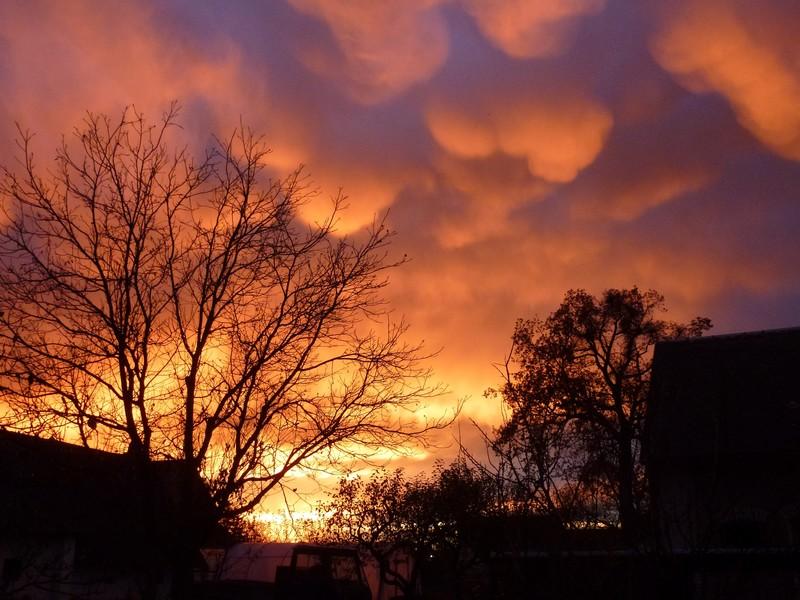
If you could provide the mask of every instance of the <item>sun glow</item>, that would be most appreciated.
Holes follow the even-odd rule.
[[[328,514],[315,510],[290,510],[285,508],[281,510],[268,510],[254,511],[249,517],[258,535],[269,541],[282,542],[298,542],[308,538],[310,533],[321,527]]]

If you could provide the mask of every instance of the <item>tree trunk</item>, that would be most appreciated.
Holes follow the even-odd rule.
[[[631,448],[632,438],[629,427],[623,425],[618,442],[618,501],[620,525],[627,541],[632,542],[635,538],[636,533],[637,517],[634,499],[634,474],[633,453]]]

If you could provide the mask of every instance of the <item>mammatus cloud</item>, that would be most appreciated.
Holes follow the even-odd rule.
[[[465,415],[494,425],[500,413],[480,395],[499,380],[492,364],[504,359],[515,318],[550,314],[568,288],[653,287],[665,294],[675,320],[707,313],[721,331],[797,324],[800,213],[795,190],[800,189],[800,44],[800,7],[795,0],[613,0],[276,0],[242,9],[223,0],[145,0],[135,3],[34,0],[0,3],[0,162],[9,164],[15,119],[38,133],[40,165],[51,159],[53,148],[87,110],[115,114],[132,103],[156,119],[174,98],[183,105],[183,134],[203,149],[212,133],[224,136],[242,121],[262,133],[275,152],[267,159],[276,176],[305,163],[310,186],[320,192],[303,215],[309,220],[319,219],[340,187],[349,198],[338,232],[356,235],[385,209],[398,236],[391,251],[413,260],[391,274],[390,301],[411,322],[410,341],[424,339],[429,350],[443,349],[431,365],[454,393],[440,402],[452,407],[457,397],[471,395]]]
[[[641,178],[634,177],[631,181],[607,182],[605,190],[599,191],[583,190],[583,201],[574,206],[573,215],[585,218],[595,218],[599,215],[619,220],[635,219],[650,209],[670,201],[682,195],[702,188],[712,180],[712,176],[701,168],[683,171],[667,167],[654,170]]]
[[[709,109],[699,110],[682,100],[656,118],[621,125],[607,143],[607,148],[597,160],[581,174],[578,180],[564,190],[562,196],[569,205],[571,214],[575,219],[601,219],[605,221],[629,221],[637,219],[654,209],[713,185],[723,173],[725,165],[747,144],[749,138],[736,127],[735,120],[718,100]]]
[[[464,158],[486,158],[497,152],[526,159],[531,174],[548,181],[563,183],[573,180],[579,171],[591,163],[602,149],[613,122],[611,114],[598,103],[579,97],[563,97],[555,104],[548,99],[500,97],[493,98],[484,105],[471,110],[457,103],[433,103],[426,112],[427,123],[433,138],[448,152]]]
[[[515,235],[517,227],[507,216],[518,206],[539,200],[552,189],[553,185],[531,175],[526,160],[497,154],[486,158],[466,159],[442,151],[433,164],[437,174],[438,187],[430,192],[438,197],[438,201],[449,206],[451,210],[441,213],[441,219],[432,224],[437,241],[445,248],[457,248],[501,235]]]
[[[512,0],[501,2],[490,0],[404,0],[342,2],[338,0],[288,0],[296,10],[323,21],[328,27],[336,46],[335,51],[327,47],[322,40],[310,40],[302,45],[301,61],[317,75],[336,79],[356,101],[368,104],[384,101],[433,76],[445,63],[448,53],[450,33],[441,11],[443,5],[454,5],[471,15],[480,31],[494,45],[515,58],[534,58],[555,55],[566,46],[579,17],[599,13],[603,8],[606,0]]]
[[[652,50],[658,62],[689,89],[695,92],[714,91],[726,97],[736,112],[740,123],[769,148],[784,158],[800,160],[800,48],[797,42],[798,15],[787,15],[788,19],[775,15],[770,8],[751,3],[690,0],[669,8],[662,30],[653,41]]]
[[[344,208],[338,215],[336,227],[337,234],[344,235],[356,232],[360,229],[371,224],[393,204],[396,196],[408,182],[414,181],[419,182],[422,176],[407,165],[390,165],[354,163],[349,162],[338,163],[334,160],[328,163],[320,158],[317,168],[310,169],[311,180],[318,191],[301,210],[301,217],[310,222],[318,222],[325,219],[330,213],[332,197],[340,190],[344,199]]]
[[[605,4],[605,0],[467,0],[462,0],[463,7],[475,19],[475,23],[488,40],[509,55],[516,58],[532,58],[549,56],[561,51],[570,39],[572,31],[579,17],[600,12]]]
[[[184,106],[182,121],[190,138],[199,133],[196,121],[203,121],[202,145],[208,142],[207,134],[225,125],[238,125],[235,115],[241,114],[240,101],[245,90],[254,99],[261,97],[266,87],[266,81],[249,81],[241,67],[239,49],[222,38],[207,41],[207,47],[190,40],[184,43],[161,34],[155,12],[145,6],[126,4],[112,5],[75,2],[34,2],[3,5],[0,9],[0,34],[7,56],[1,70],[4,93],[0,131],[10,132],[9,123],[16,121],[24,128],[35,132],[50,145],[42,150],[53,148],[62,133],[68,133],[87,111],[117,116],[125,106],[134,106],[151,120],[157,120],[174,99]]]
[[[316,74],[337,79],[354,98],[367,104],[381,101],[404,91],[414,84],[428,79],[439,69],[446,59],[448,47],[448,30],[438,10],[439,0],[390,0],[382,1],[360,0],[349,2],[334,0],[290,0],[291,5],[301,12],[323,20],[329,28],[340,54],[338,58],[316,41],[310,41],[305,45],[302,60]]]

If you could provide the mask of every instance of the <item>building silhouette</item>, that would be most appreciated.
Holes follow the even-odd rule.
[[[0,593],[0,597],[22,597],[32,599],[58,597],[109,598],[165,597],[169,596],[176,565],[173,559],[197,541],[199,532],[206,530],[212,503],[199,476],[180,461],[160,461],[138,466],[130,455],[105,452],[62,442],[0,430]],[[194,502],[188,508],[181,500],[180,489],[186,479],[191,483]]]
[[[655,349],[647,423],[646,455],[657,548],[668,556],[684,558],[695,582],[695,598],[796,598],[798,567],[796,551],[800,545],[800,389],[797,376],[800,359],[800,328],[787,329],[733,334],[659,343]]]

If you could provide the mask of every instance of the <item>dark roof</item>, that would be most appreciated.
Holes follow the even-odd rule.
[[[145,538],[162,541],[186,534],[179,529],[194,525],[194,520],[211,509],[210,498],[198,475],[181,461],[155,461],[143,467],[135,462],[131,455],[106,452],[53,440],[0,430],[0,531],[6,534],[100,536],[106,539],[128,540]],[[196,501],[190,510],[182,510],[179,505],[180,477],[188,477]]]
[[[696,457],[706,455],[727,456],[800,452],[800,389],[796,375],[800,360],[800,328],[741,333],[658,343],[655,350],[648,413],[646,449],[650,460]]]

